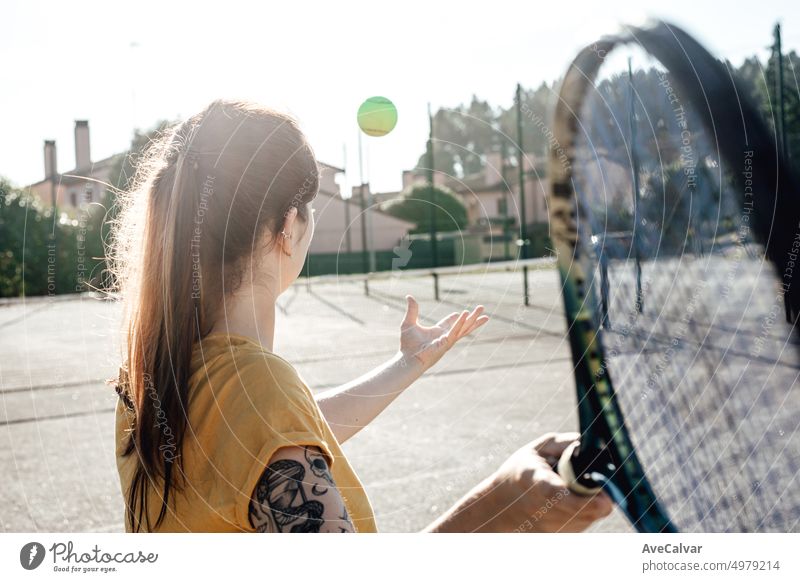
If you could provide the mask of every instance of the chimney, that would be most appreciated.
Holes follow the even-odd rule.
[[[45,179],[49,179],[55,177],[57,173],[56,140],[44,140],[44,155],[45,175]]]
[[[490,152],[485,155],[485,164],[484,169],[485,185],[488,186],[499,183],[503,180],[503,158],[501,152]]]
[[[403,190],[407,189],[413,184],[414,178],[414,174],[412,170],[402,170],[402,186]]]
[[[89,129],[87,120],[75,120],[75,145],[76,169],[81,170],[87,168],[91,165]]]
[[[360,200],[360,193],[362,187],[367,201],[369,200],[371,192],[370,191],[369,183],[366,183],[361,186],[356,185],[352,187],[352,200],[356,201]]]

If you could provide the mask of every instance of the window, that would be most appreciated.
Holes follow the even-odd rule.
[[[497,210],[499,215],[504,216],[506,215],[507,211],[507,203],[504,197],[502,197],[497,199]]]

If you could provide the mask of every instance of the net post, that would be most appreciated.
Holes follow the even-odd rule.
[[[524,306],[530,306],[529,292],[528,273],[528,266],[524,264],[523,269],[523,282]]]
[[[369,297],[370,293],[369,292],[369,280],[368,275],[365,274],[364,281],[364,290],[365,296]]]
[[[439,276],[437,272],[433,271],[432,274],[434,285],[434,295],[436,302],[440,301],[439,286]]]
[[[608,260],[604,251],[605,239],[598,254],[598,260],[600,267],[600,275],[601,279],[600,286],[601,300],[600,305],[602,326],[606,329],[611,330],[611,323],[609,313],[609,308],[610,304],[609,297]]]

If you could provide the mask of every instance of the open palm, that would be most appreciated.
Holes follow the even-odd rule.
[[[418,320],[419,314],[419,306],[413,296],[407,295],[407,310],[401,326],[401,352],[408,358],[416,358],[426,370],[431,367],[459,340],[483,325],[489,320],[488,316],[482,315],[484,308],[479,305],[470,312],[466,310],[461,312],[455,312],[447,316],[432,326],[421,326]]]

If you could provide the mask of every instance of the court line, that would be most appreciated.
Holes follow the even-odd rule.
[[[52,384],[28,386],[21,386],[0,390],[0,394],[9,394],[32,391],[47,390],[85,386],[96,384],[105,384],[108,378],[104,378],[100,379],[92,379],[67,382],[56,384]]]
[[[60,388],[72,388],[106,383],[107,378],[92,379],[53,384],[26,386],[17,386],[0,390],[0,395],[32,391],[49,390]],[[529,341],[537,339],[539,334],[518,335],[497,337],[478,337],[472,340],[469,345],[480,345],[500,342],[519,341]],[[340,356],[321,356],[291,359],[293,365],[298,365],[338,360]],[[379,350],[350,354],[348,358],[370,358],[380,356],[391,356],[396,352],[392,350]]]
[[[524,363],[510,364],[502,364],[488,365],[470,368],[462,368],[426,373],[425,378],[454,375],[509,368],[511,365],[515,368],[522,368],[553,363],[558,363],[567,361],[571,361],[571,356],[562,356],[554,358],[549,358],[545,360],[537,360]],[[85,416],[99,413],[114,412],[116,408],[108,408],[106,409],[99,409],[54,415],[24,418],[0,421],[0,426],[50,420],[57,420],[74,417]],[[335,387],[341,385],[341,383],[326,385],[316,385],[312,387],[314,392]]]
[[[49,302],[42,305],[34,307],[24,312],[18,316],[0,323],[0,328],[4,328],[26,319],[36,314],[49,308],[53,304]]]
[[[329,307],[340,314],[345,316],[360,325],[366,325],[366,322],[358,318],[329,300],[325,299],[312,290],[309,290],[308,294],[315,298],[320,302]]]
[[[92,415],[100,413],[107,413],[115,412],[116,408],[101,409],[97,409],[88,411],[78,411],[69,413],[65,413],[57,415],[52,415],[14,419],[0,421],[0,426],[5,426],[51,420],[62,420],[62,419]]]

